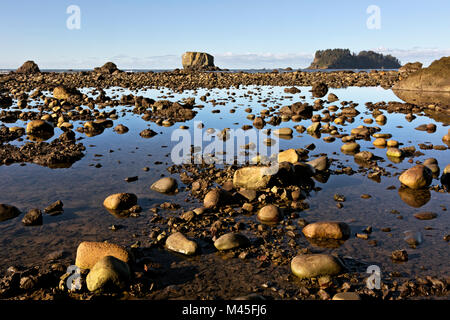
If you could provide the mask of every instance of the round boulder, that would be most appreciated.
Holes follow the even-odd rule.
[[[115,292],[125,288],[130,279],[130,270],[128,264],[112,256],[105,256],[96,263],[87,275],[86,282],[88,290],[92,292],[96,291],[99,292]]]
[[[248,246],[250,243],[249,239],[243,235],[242,235],[238,233],[227,233],[218,238],[214,243],[214,245],[216,249],[221,251],[244,247]]]
[[[122,247],[118,245],[110,243],[102,242],[91,242],[85,241],[80,243],[78,247],[76,256],[75,265],[82,269],[90,269],[100,260],[106,256],[112,256],[128,264],[131,258],[128,252]]]
[[[166,246],[169,250],[187,255],[192,255],[196,253],[198,247],[196,242],[188,239],[182,233],[178,232],[172,234],[167,238],[166,242]]]
[[[325,221],[319,222],[309,224],[303,228],[302,232],[307,238],[328,240],[326,239],[341,240],[345,240],[349,238],[350,234],[350,227],[346,223],[342,222],[334,222]]]
[[[325,254],[302,254],[293,258],[291,262],[291,270],[293,274],[300,278],[310,278],[328,275],[330,276],[340,274],[344,268],[342,264],[338,259],[333,256]]]
[[[134,206],[137,202],[137,198],[136,195],[129,193],[116,193],[118,194],[113,194],[109,196],[104,200],[103,204],[106,209],[113,210],[127,210]]]
[[[26,132],[28,135],[42,137],[46,136],[50,137],[54,135],[54,130],[53,126],[49,123],[43,120],[33,120],[27,123]]]
[[[155,191],[162,193],[171,193],[175,191],[177,187],[177,182],[174,178],[170,177],[164,177],[152,184],[150,188]]]
[[[431,184],[432,180],[432,171],[424,165],[417,165],[402,173],[399,177],[399,181],[404,185],[412,189],[418,189],[427,187]]]
[[[281,214],[280,210],[277,206],[270,204],[269,204],[260,209],[257,215],[258,219],[262,222],[269,223],[275,223],[281,220]]]

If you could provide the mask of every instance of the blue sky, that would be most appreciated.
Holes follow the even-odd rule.
[[[107,0],[52,0],[0,0],[0,32],[2,45],[0,49],[0,68],[16,68],[28,59],[34,60],[42,68],[92,68],[111,60],[121,68],[172,68],[181,67],[181,54],[186,51],[201,51],[213,54],[217,66],[227,68],[244,68],[305,67],[309,65],[316,50],[330,48],[348,48],[353,51],[372,50],[397,56],[403,63],[419,60],[427,65],[434,59],[450,54],[450,0],[417,1],[413,0],[343,0],[339,1],[317,0],[201,0],[131,0],[125,1]],[[81,11],[80,30],[69,30],[65,24],[70,15],[65,12],[69,5],[78,5]],[[380,7],[381,29],[368,29],[366,22],[370,15],[366,11],[371,4]]]

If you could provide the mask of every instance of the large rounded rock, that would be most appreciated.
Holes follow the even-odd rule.
[[[325,221],[319,222],[309,224],[303,228],[302,233],[308,238],[324,240],[332,239],[335,240],[345,240],[349,238],[350,234],[350,227],[346,223],[340,222],[334,222]]]
[[[354,142],[350,142],[343,144],[341,147],[341,151],[344,153],[350,154],[355,153],[359,151],[360,146],[358,143]]]
[[[69,87],[63,86],[57,86],[59,87],[55,87],[53,91],[53,95],[56,99],[61,100],[68,100],[68,101],[80,99],[82,96],[80,92],[77,89]]]
[[[103,204],[106,209],[116,211],[127,210],[129,209],[137,203],[137,199],[136,195],[129,193],[116,193],[118,194],[113,194],[109,196],[104,200]]]
[[[311,90],[314,97],[320,98],[325,96],[326,95],[328,91],[328,85],[322,82],[317,82],[312,85],[312,90]]]
[[[166,247],[170,250],[187,255],[192,255],[196,253],[198,246],[196,242],[188,239],[182,233],[178,232],[173,234],[172,234],[167,238],[166,243]]]
[[[299,157],[298,154],[295,149],[290,149],[283,151],[278,154],[278,161],[279,163],[284,162],[288,162],[293,164],[299,161]]]
[[[177,182],[174,178],[168,177],[164,177],[152,184],[150,188],[155,191],[162,193],[170,193],[175,191],[177,187]]]
[[[293,134],[293,130],[291,128],[285,127],[283,128],[276,129],[272,132],[276,135],[281,136],[291,136]]]
[[[35,136],[53,136],[54,132],[54,130],[53,126],[49,123],[43,120],[33,120],[27,123],[26,132],[28,135]]]
[[[302,255],[295,256],[291,262],[291,270],[293,274],[300,278],[310,278],[322,276],[327,275],[335,275],[339,274],[345,269],[339,260],[333,256],[325,254],[302,254]]]
[[[432,180],[432,173],[430,169],[423,165],[417,165],[402,173],[399,177],[400,182],[404,185],[412,189],[418,189],[427,187],[431,184]]]
[[[328,169],[329,165],[329,160],[327,156],[323,156],[319,157],[305,163],[311,165],[315,170],[319,171],[323,171]]]
[[[389,157],[400,158],[403,156],[403,152],[400,149],[392,147],[390,148],[388,148],[386,154]]]
[[[233,185],[236,187],[242,187],[242,188],[255,190],[259,189],[263,189],[267,187],[271,179],[271,173],[269,167],[262,167],[252,166],[250,167],[246,167],[236,170],[234,174],[233,181]]]
[[[281,214],[280,210],[277,206],[270,204],[269,204],[260,209],[257,215],[258,219],[262,222],[269,223],[275,223],[281,220]]]
[[[243,235],[242,235],[238,233],[227,233],[218,238],[214,243],[214,245],[217,249],[221,251],[244,247],[248,246],[250,243],[249,239]]]
[[[0,202],[0,222],[14,218],[21,214],[20,210],[13,206],[5,204],[1,204]]]
[[[373,141],[373,145],[378,147],[382,147],[386,146],[386,142],[387,143],[385,138],[377,138]]]
[[[90,269],[101,259],[106,256],[112,256],[128,264],[131,258],[128,252],[122,247],[118,245],[110,243],[102,242],[89,242],[85,241],[80,243],[77,249],[76,261],[75,262],[76,266],[82,269]]]
[[[92,292],[96,291],[99,292],[115,292],[125,288],[130,279],[130,270],[128,264],[112,256],[105,256],[96,263],[87,275],[86,282],[88,290]]]
[[[363,152],[356,153],[354,156],[355,159],[361,161],[369,161],[373,159],[374,158],[374,154],[372,152],[368,151],[361,151]]]

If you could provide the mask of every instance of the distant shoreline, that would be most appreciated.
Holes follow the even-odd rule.
[[[274,70],[278,70],[280,72],[293,72],[297,71],[302,72],[337,72],[342,71],[365,72],[369,72],[373,70],[382,71],[398,71],[398,69],[353,69],[349,68],[343,69],[298,69],[286,70],[286,68],[276,68],[272,69],[229,69],[226,71],[209,71],[212,72],[219,72],[236,73],[240,72],[251,73],[269,73]],[[94,69],[42,69],[41,72],[45,72],[49,73],[54,72],[58,73],[81,72],[90,72]],[[126,68],[121,71],[133,73],[146,72],[170,72],[177,69],[126,69]],[[0,74],[6,74],[12,71],[15,71],[16,69],[0,69]]]

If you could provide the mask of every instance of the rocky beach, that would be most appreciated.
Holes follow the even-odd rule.
[[[279,69],[268,72],[231,72],[215,67],[213,56],[189,51],[182,58],[183,69],[161,72],[123,72],[112,61],[89,72],[44,72],[31,60],[15,71],[0,75],[0,188],[0,298],[14,300],[177,299],[202,300],[233,299],[264,300],[369,300],[448,299],[450,282],[449,218],[450,153],[449,56],[433,62],[427,69],[417,64],[394,70],[348,71],[314,71]],[[181,161],[176,161],[181,139],[187,139]],[[378,275],[379,287],[368,284]]]

